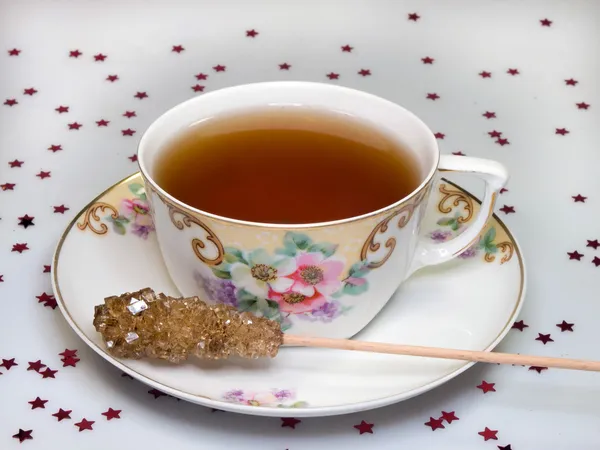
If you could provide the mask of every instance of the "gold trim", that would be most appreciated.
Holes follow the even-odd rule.
[[[105,223],[100,223],[101,219],[98,214],[98,211],[104,212],[108,208],[111,212],[111,216],[113,219],[117,219],[119,215],[117,209],[112,205],[102,202],[95,202],[85,212],[83,223],[77,223],[78,228],[83,231],[88,227],[94,234],[101,235],[107,234],[108,228]],[[94,227],[94,222],[99,222],[99,229]]]
[[[473,216],[473,204],[471,199],[463,192],[459,190],[447,190],[445,184],[440,184],[439,191],[443,194],[445,194],[440,201],[438,205],[438,210],[442,213],[449,213],[452,211],[452,207],[444,204],[451,198],[456,197],[452,204],[454,207],[458,207],[461,202],[465,202],[465,207],[463,208],[467,213],[466,217],[461,216],[456,219],[460,223],[466,223],[470,221]]]

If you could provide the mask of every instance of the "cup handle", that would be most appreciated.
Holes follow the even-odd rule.
[[[476,218],[461,234],[450,240],[443,243],[435,244],[423,236],[420,236],[415,255],[407,276],[411,275],[416,271],[426,266],[441,264],[456,257],[465,251],[479,238],[492,214],[499,191],[505,186],[508,180],[508,174],[506,168],[498,162],[484,159],[451,155],[442,155],[438,167],[439,172],[460,172],[473,174],[485,180],[485,192],[483,202]]]

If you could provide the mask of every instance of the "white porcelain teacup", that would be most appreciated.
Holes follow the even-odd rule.
[[[459,255],[478,239],[492,213],[497,194],[507,181],[506,169],[497,162],[460,156],[441,156],[434,135],[420,119],[397,104],[360,91],[325,84],[302,82],[270,82],[237,86],[215,91],[179,104],[158,118],[144,134],[139,145],[138,158],[150,201],[159,244],[167,268],[175,284],[184,296],[198,296],[210,302],[224,303],[280,321],[284,330],[289,333],[328,337],[351,337],[367,325],[384,306],[402,282],[421,267],[443,263]],[[420,170],[420,184],[410,195],[382,209],[359,216],[324,223],[293,225],[255,223],[218,216],[190,207],[167,193],[154,179],[157,161],[172,137],[200,120],[241,110],[273,106],[290,108],[299,105],[346,113],[370,123],[396,138],[414,154]],[[447,242],[435,243],[418,235],[435,174],[437,170],[472,173],[486,181],[486,192],[479,214],[461,234]],[[212,189],[199,181],[198,189]]]

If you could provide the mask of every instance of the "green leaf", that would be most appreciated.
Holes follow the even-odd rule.
[[[231,279],[231,275],[229,271],[223,270],[216,267],[211,267],[213,274],[219,278],[229,280],[227,279]]]
[[[258,301],[258,297],[257,297],[249,292],[242,288],[237,291],[236,296],[239,302],[249,301],[256,302]]]
[[[280,248],[275,250],[275,254],[288,256],[292,257],[297,255],[297,249],[294,245],[294,247],[287,248],[289,247],[284,248]]]
[[[146,198],[145,188],[143,184],[137,183],[132,183],[128,185],[128,187],[131,193],[135,195],[136,197],[140,198],[143,196],[144,201]]]
[[[483,243],[484,241],[485,246],[492,244],[496,237],[496,231],[495,227],[491,227],[486,233],[483,238]]]
[[[359,295],[367,291],[369,286],[368,282],[363,283],[365,284],[359,285],[354,285],[349,283],[345,283],[343,289],[344,294],[351,295]]]
[[[124,225],[119,221],[118,220],[114,220],[113,223],[113,228],[116,233],[120,235],[125,235],[126,233],[126,229]]]
[[[360,278],[364,277],[369,273],[371,269],[368,267],[368,263],[365,259],[352,265],[349,270],[349,276],[351,277]]]
[[[267,305],[268,305],[263,312],[264,316],[272,320],[276,321],[281,322],[282,319],[279,308],[279,304],[276,302],[271,300],[267,300]]]
[[[309,247],[308,250],[310,252],[320,252],[327,258],[331,257],[336,251],[339,245],[335,244],[325,243],[317,243],[319,244],[314,244]]]
[[[291,405],[291,408],[298,408],[305,407],[307,406],[307,402],[301,401],[297,401]]]
[[[232,264],[238,262],[248,265],[248,261],[245,258],[243,254],[240,250],[233,247],[224,247],[225,253],[224,258],[226,262]]]
[[[301,250],[305,250],[309,248],[312,243],[312,241],[309,236],[305,235],[306,234],[291,232],[287,232],[283,240],[285,248],[291,248],[295,247]]]
[[[484,251],[489,254],[492,254],[497,252],[498,250],[497,246],[493,243],[490,243],[484,247]]]
[[[242,300],[238,302],[238,309],[243,312],[250,312],[254,313],[258,312],[258,306],[256,300]]]
[[[450,226],[453,231],[457,231],[459,228],[459,224],[455,219],[450,225]]]
[[[454,222],[456,222],[456,219],[451,217],[446,217],[438,220],[437,223],[438,225],[447,226],[453,223]]]

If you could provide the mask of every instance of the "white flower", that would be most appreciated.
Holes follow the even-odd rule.
[[[284,277],[291,274],[296,271],[296,261],[292,258],[279,256],[275,257],[271,256],[263,249],[259,249],[252,252],[248,255],[248,265],[241,263],[234,263],[230,268],[230,273],[233,281],[238,288],[243,289],[260,298],[266,298],[268,294],[269,289],[279,293],[287,291],[295,281]]]

